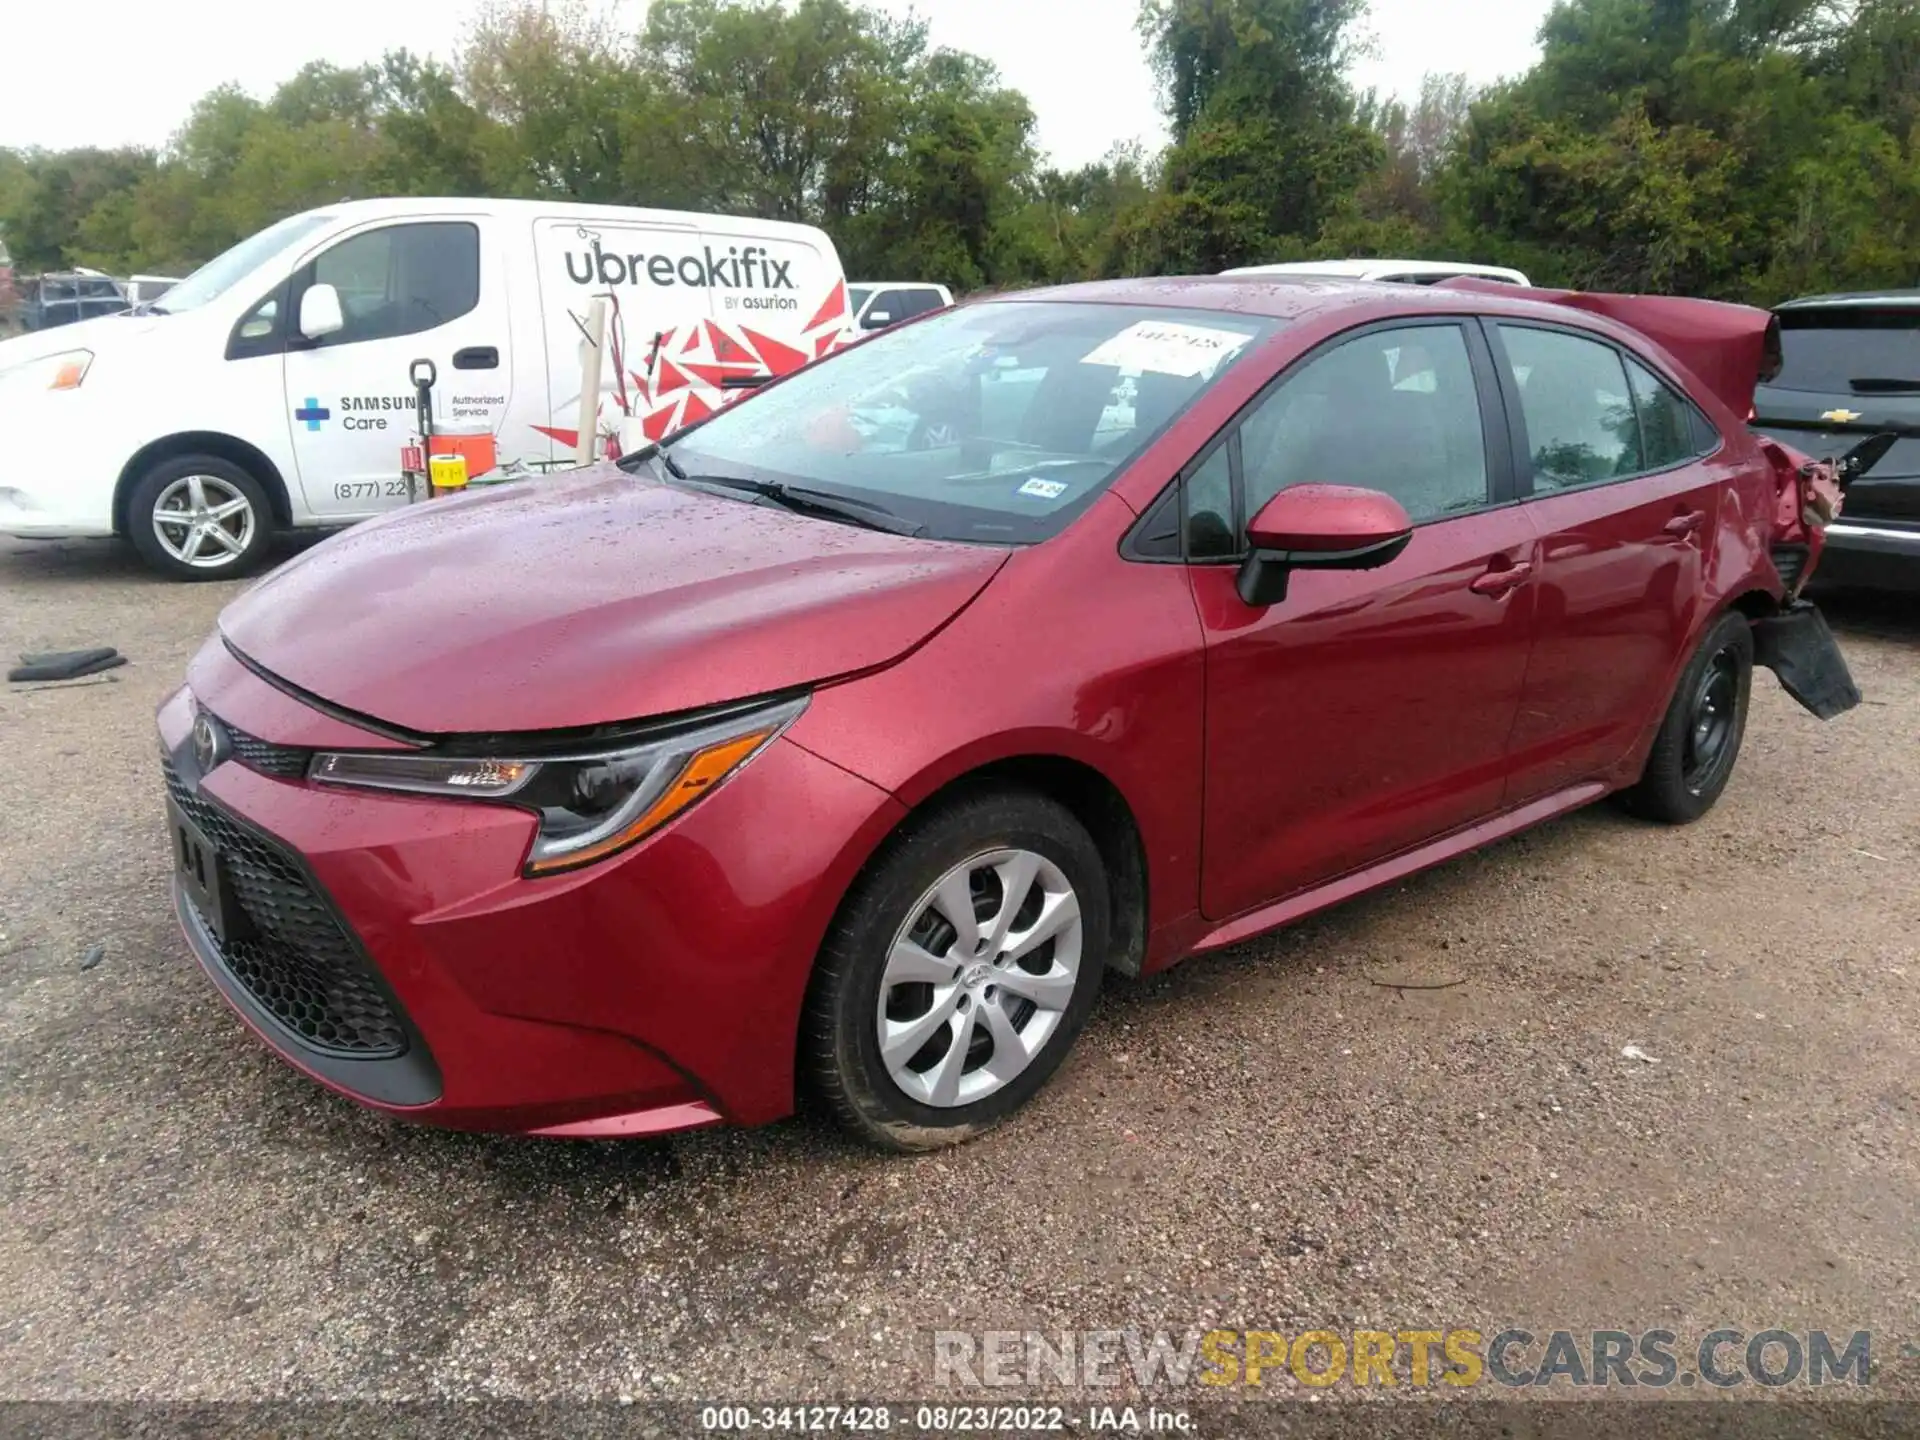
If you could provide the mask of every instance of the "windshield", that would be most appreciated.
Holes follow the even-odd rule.
[[[871,287],[854,286],[849,288],[849,304],[851,312],[856,316],[873,292]]]
[[[1770,383],[1774,388],[1842,395],[1867,393],[1901,384],[1920,390],[1920,308],[1837,308],[1829,309],[1784,310],[1779,315],[1782,329],[1783,371]]]
[[[331,215],[309,213],[288,217],[238,243],[170,288],[164,296],[164,302],[153,308],[169,315],[190,310],[212,301],[262,265],[333,220]]]
[[[682,473],[807,487],[856,500],[914,523],[930,538],[1030,544],[1056,533],[1276,322],[1235,314],[1102,304],[1003,301],[950,310],[848,350],[720,413],[667,447]]]

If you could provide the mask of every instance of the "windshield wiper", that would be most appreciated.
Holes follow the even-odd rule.
[[[664,449],[658,442],[654,442],[621,457],[615,464],[629,473],[635,473],[639,465],[651,462],[659,462],[659,466],[674,479],[683,480],[688,478],[684,470]]]
[[[834,519],[881,532],[909,536],[918,535],[925,526],[908,520],[877,504],[852,499],[809,488],[736,476],[689,475],[662,451],[661,459],[672,466],[676,478],[693,483],[747,492],[764,498],[794,512]]]
[[[1851,379],[1849,383],[1853,391],[1860,394],[1920,394],[1920,380],[1896,378],[1866,377]]]

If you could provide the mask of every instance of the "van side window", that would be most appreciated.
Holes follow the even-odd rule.
[[[238,321],[229,335],[225,356],[228,361],[280,353],[284,350],[280,310],[282,297],[285,287],[283,283],[277,286]]]
[[[330,347],[393,338],[432,330],[476,309],[479,297],[479,237],[477,227],[467,222],[421,222],[390,226],[353,236],[328,249],[307,267],[299,288],[328,283],[338,290],[345,324],[342,330],[318,343]]]

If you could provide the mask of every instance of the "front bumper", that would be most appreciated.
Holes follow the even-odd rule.
[[[287,856],[390,1002],[405,1038],[397,1051],[387,1030],[377,1053],[341,1053],[269,979],[249,974],[248,957],[225,955],[177,879],[174,896],[188,943],[230,1003],[265,1042],[305,1074],[360,1102],[404,1117],[460,1128],[583,1136],[640,1135],[723,1121],[757,1124],[791,1112],[797,1024],[815,953],[845,886],[900,813],[886,793],[784,740],[775,743],[701,803],[632,851],[576,873],[530,881],[519,874],[535,820],[510,807],[316,786],[233,759],[200,776],[188,741],[200,690],[218,695],[216,714],[253,736],[279,716],[278,744],[308,739],[280,692],[208,649],[194,665],[194,690],[182,689],[160,709],[160,740],[192,804]],[[343,994],[337,978],[302,993]],[[364,1010],[371,990],[346,975]],[[335,949],[330,962],[345,975],[349,952]],[[262,929],[286,926],[278,911],[262,916]],[[304,901],[279,909],[311,917]]]
[[[81,538],[113,535],[113,497],[119,474],[108,459],[96,455],[97,443],[85,433],[59,434],[60,427],[48,424],[47,407],[31,407],[23,417],[0,416],[0,435],[5,437],[4,453],[0,453],[0,535],[28,538]]]

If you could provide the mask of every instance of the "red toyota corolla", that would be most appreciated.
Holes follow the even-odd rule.
[[[1742,420],[1772,351],[1767,314],[1704,303],[1482,288],[1201,278],[1112,283],[1019,295],[931,316],[815,365],[627,462],[412,509],[321,544],[234,603],[159,717],[177,865],[174,902],[192,948],[233,1007],[287,1061],[345,1095],[411,1119],[550,1135],[617,1136],[782,1117],[810,1089],[864,1137],[902,1149],[958,1141],[1021,1106],[1062,1062],[1110,969],[1143,974],[1234,942],[1617,791],[1651,819],[1689,821],[1715,803],[1739,754],[1755,656],[1823,716],[1858,699],[1819,613],[1798,600],[1845,475],[1749,435]]]

